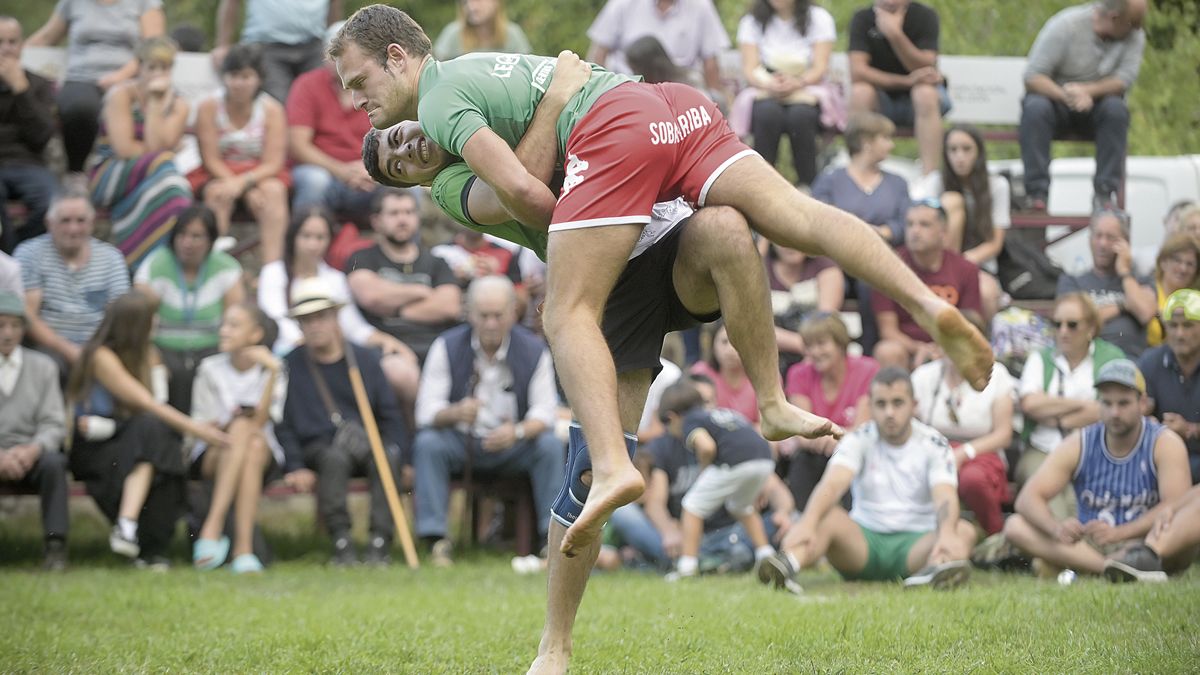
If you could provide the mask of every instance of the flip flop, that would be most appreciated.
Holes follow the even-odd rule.
[[[197,539],[194,545],[193,560],[194,565],[197,569],[206,570],[215,569],[224,563],[228,555],[230,547],[230,541],[228,537],[222,536],[219,540],[203,539]]]
[[[238,574],[259,573],[263,572],[264,567],[261,561],[252,553],[238,555],[231,563],[231,569],[233,573]]]

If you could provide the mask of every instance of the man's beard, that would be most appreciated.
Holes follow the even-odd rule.
[[[416,233],[407,239],[402,239],[389,235],[383,235],[389,244],[398,248],[405,247],[416,240],[417,235]]]

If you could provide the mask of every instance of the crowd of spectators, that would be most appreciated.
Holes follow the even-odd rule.
[[[22,25],[0,16],[0,201],[22,203],[23,219],[4,214],[0,243],[0,480],[42,495],[46,568],[66,566],[68,472],[81,482],[111,523],[110,548],[146,567],[161,568],[191,479],[209,483],[212,493],[193,518],[193,564],[262,572],[253,532],[265,483],[315,492],[335,564],[388,563],[394,527],[365,429],[369,407],[397,483],[414,494],[416,531],[436,565],[453,565],[448,499],[452,480],[527,478],[543,539],[560,484],[567,419],[537,315],[544,266],[508,243],[465,229],[430,247],[422,192],[376,186],[359,158],[368,123],[322,54],[327,27],[342,16],[341,1],[221,0],[212,62],[223,88],[197,101],[185,100],[170,83],[178,47],[168,37],[160,0],[62,1],[28,44],[67,43],[67,72],[58,84],[21,69]],[[1031,53],[1020,133],[1028,209],[1045,209],[1049,141],[1068,129],[1097,137],[1096,204],[1089,229],[1093,270],[1061,278],[1049,322],[1053,345],[1027,353],[1015,373],[998,363],[984,392],[973,391],[908,312],[824,259],[762,241],[786,392],[792,402],[848,429],[846,439],[762,439],[754,388],[721,323],[710,326],[706,358],[665,364],[640,425],[646,494],[613,515],[601,566],[638,565],[679,576],[755,567],[763,582],[798,591],[794,573],[826,558],[846,579],[907,579],[909,583],[958,584],[976,542],[1004,540],[1011,554],[1057,567],[1138,580],[1185,565],[1198,533],[1180,520],[1200,503],[1187,489],[1200,473],[1200,206],[1174,208],[1161,247],[1147,256],[1129,245],[1131,223],[1115,198],[1129,120],[1123,94],[1136,78],[1144,42],[1141,0],[1103,0],[1063,11],[1048,21]],[[934,9],[906,0],[876,0],[848,25],[852,89],[842,93],[827,72],[838,28],[829,12],[811,1],[757,0],[736,25],[745,88],[722,80],[718,57],[732,46],[712,0],[608,0],[588,32],[591,60],[607,67],[704,87],[772,164],[787,134],[797,185],[866,221],[930,287],[986,328],[1008,299],[995,274],[1013,218],[1010,182],[989,172],[983,135],[971,126],[943,127],[948,85],[937,68],[940,22]],[[433,46],[439,60],[474,51],[527,52],[530,42],[499,0],[464,0]],[[914,129],[923,177],[913,184],[884,170],[898,127]],[[370,482],[369,538],[361,557],[352,539],[347,484],[357,474]],[[843,132],[849,163],[821,172],[817,141],[825,131]],[[42,155],[56,133],[67,153],[67,175],[56,177]],[[177,154],[184,136],[195,136],[199,160],[188,167]],[[241,221],[250,221],[257,250],[232,240]],[[1131,454],[1140,456],[1142,471],[1116,471]]]

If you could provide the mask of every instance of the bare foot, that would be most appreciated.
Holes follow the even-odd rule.
[[[553,652],[540,654],[531,665],[527,672],[527,675],[560,675],[566,673],[569,658],[567,654]]]
[[[760,408],[761,431],[764,438],[771,441],[780,441],[796,436],[812,439],[827,436],[839,439],[845,434],[844,429],[829,420],[806,411],[785,401],[778,405],[767,405]]]
[[[644,492],[645,483],[641,473],[630,463],[618,468],[615,474],[605,477],[593,470],[593,481],[587,498],[578,518],[568,529],[561,542],[560,550],[566,557],[574,557],[585,549],[599,537],[602,527],[616,509],[637,499]]]
[[[947,357],[951,360],[967,382],[978,391],[985,389],[990,379],[994,361],[994,356],[990,345],[980,332],[964,317],[958,309],[939,299],[940,307],[927,315],[933,318],[933,325],[925,329],[932,335]]]

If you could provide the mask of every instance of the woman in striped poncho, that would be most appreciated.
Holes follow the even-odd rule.
[[[158,37],[143,41],[136,51],[139,67],[136,78],[111,90],[106,99],[101,121],[101,135],[95,163],[89,173],[92,200],[97,206],[108,210],[112,221],[111,240],[123,253],[130,268],[136,268],[148,253],[164,242],[178,214],[193,202],[187,179],[175,168],[173,151],[185,131],[188,117],[188,103],[174,93],[170,79],[177,47],[168,38]]]

